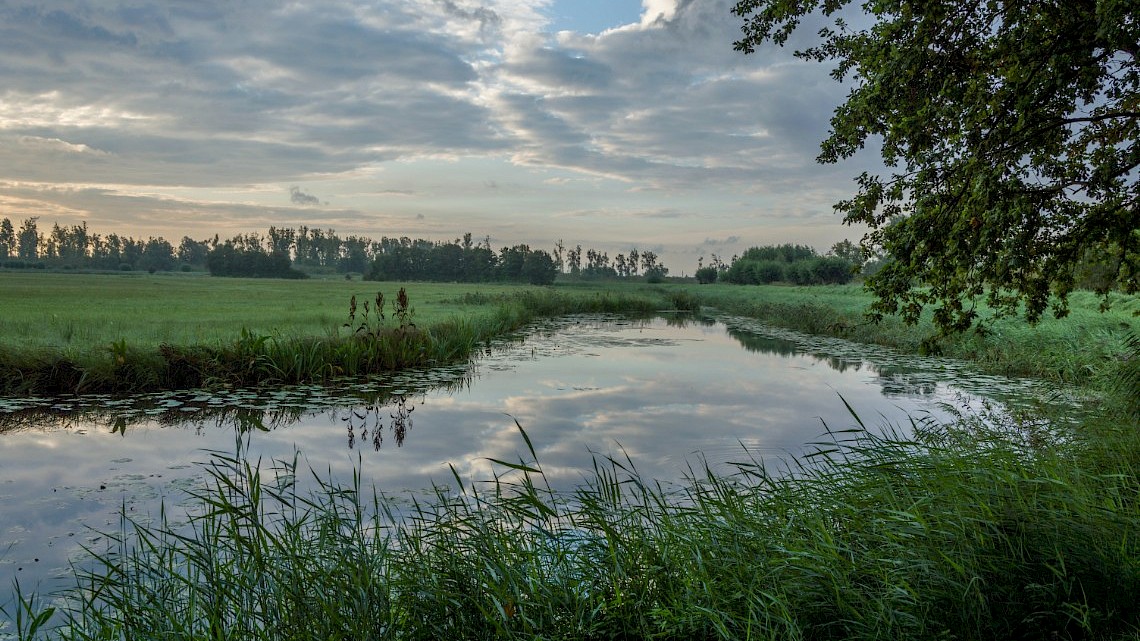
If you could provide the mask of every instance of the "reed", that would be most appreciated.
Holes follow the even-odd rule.
[[[317,475],[310,491],[300,490],[297,458],[264,466],[241,454],[213,454],[192,520],[182,525],[165,512],[154,525],[123,519],[114,544],[58,603],[51,629],[19,633],[19,638],[314,639],[343,638],[398,639],[777,639],[1054,638],[1125,639],[1140,634],[1140,514],[1136,457],[1105,455],[1106,451],[1138,451],[1136,431],[1105,431],[1065,444],[1031,428],[964,418],[950,425],[916,420],[904,430],[878,437],[853,417],[852,429],[833,432],[815,452],[777,472],[744,452],[734,474],[717,474],[698,464],[680,487],[667,488],[641,477],[629,458],[596,458],[592,476],[574,490],[551,489],[524,431],[520,433],[524,454],[516,461],[497,461],[497,475],[480,483],[458,477],[425,496],[398,502],[361,486],[358,475],[343,485]],[[39,611],[29,597],[20,604],[33,619]]]

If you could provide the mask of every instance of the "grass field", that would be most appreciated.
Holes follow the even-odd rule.
[[[0,273],[0,393],[11,395],[99,392],[130,392],[210,386],[254,386],[318,381],[459,360],[493,336],[520,328],[535,317],[578,312],[647,312],[675,307],[666,293],[637,287],[556,289],[507,285],[361,283],[342,280],[219,279],[192,275],[42,274]],[[406,288],[408,305],[403,316],[395,309],[398,293]],[[384,295],[384,319],[375,314],[377,292]],[[350,300],[358,304],[350,324]]]
[[[712,285],[689,288],[707,305],[809,333],[834,335],[859,342],[881,344],[913,354],[929,348],[940,354],[974,362],[988,372],[1013,376],[1029,376],[1062,383],[1107,388],[1112,386],[1131,353],[1127,343],[1130,334],[1140,333],[1140,296],[1115,295],[1110,310],[1100,311],[1101,300],[1089,292],[1077,292],[1070,297],[1071,313],[1063,319],[1047,317],[1033,327],[1017,316],[987,321],[987,333],[968,332],[962,335],[930,341],[934,333],[927,314],[926,322],[911,327],[890,316],[877,323],[867,322],[864,313],[872,299],[859,285],[801,287]],[[983,318],[988,317],[986,308],[979,309]]]
[[[297,280],[213,278],[200,274],[164,273],[88,274],[0,272],[0,349],[36,347],[83,351],[121,340],[140,346],[228,342],[245,330],[258,334],[277,334],[287,336],[323,336],[337,331],[348,319],[349,299],[355,295],[362,303],[382,291],[389,302],[394,300],[400,284],[324,279]],[[490,311],[486,304],[461,303],[465,294],[476,292],[492,296],[523,290],[523,286],[416,283],[406,285],[419,323],[431,324],[453,316]]]

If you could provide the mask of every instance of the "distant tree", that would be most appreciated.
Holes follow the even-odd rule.
[[[138,267],[152,272],[157,271],[171,271],[175,268],[174,249],[170,243],[161,237],[151,237],[144,243],[142,254],[138,263]]]
[[[22,224],[17,237],[18,257],[24,260],[36,260],[39,256],[39,250],[41,239],[37,226],[38,217],[31,217],[24,220]]]
[[[618,253],[614,259],[615,271],[619,277],[624,277],[628,276],[628,265],[625,255]]]
[[[762,260],[749,262],[749,274],[753,282],[759,284],[768,284],[781,281],[785,279],[785,267],[788,263],[782,261],[772,260]]]
[[[709,284],[717,282],[718,272],[715,266],[708,266],[700,267],[694,272],[699,284]]]
[[[185,235],[182,239],[176,252],[177,260],[184,264],[199,267],[204,267],[206,263],[206,258],[209,252],[209,244],[205,241],[197,241]]]
[[[291,267],[291,261],[288,254],[280,251],[268,252],[262,247],[250,245],[247,236],[234,238],[214,247],[207,256],[207,268],[212,276],[297,279],[308,278],[307,274]]]
[[[82,262],[88,258],[90,245],[90,237],[86,221],[84,221],[79,225],[71,225],[60,248],[61,258]]]
[[[827,255],[837,257],[845,260],[857,267],[861,267],[865,260],[863,252],[860,246],[846,239],[833,244]]]
[[[656,274],[663,276],[669,271],[657,262],[658,258],[657,253],[650,251],[643,251],[641,254],[642,272],[647,275]]]
[[[121,247],[121,264],[126,264],[133,268],[138,268],[145,249],[145,242],[129,237],[123,237]]]
[[[581,245],[577,245],[574,249],[568,250],[567,255],[567,259],[569,271],[572,275],[576,275],[579,273],[581,266],[581,262],[582,250]]]
[[[554,247],[554,257],[558,271],[562,272],[564,268],[564,259],[565,247],[561,238],[559,239]]]
[[[337,268],[340,273],[355,272],[364,272],[368,267],[368,250],[370,243],[368,238],[357,236],[347,236],[342,241],[341,257]]]
[[[274,226],[270,226],[267,232],[269,251],[283,253],[287,255],[290,254],[295,243],[296,237],[296,230],[292,228],[278,228]]]
[[[16,241],[16,237],[13,225],[8,218],[3,218],[0,222],[0,259],[7,259],[12,257],[16,251],[17,246]]]
[[[782,46],[808,14],[829,16],[834,24],[819,30],[819,43],[796,52],[797,57],[834,64],[833,78],[852,81],[846,102],[836,110],[818,160],[829,164],[851,156],[874,139],[890,175],[861,174],[855,195],[835,206],[847,222],[871,226],[862,244],[873,253],[883,250],[893,258],[866,281],[877,298],[872,308],[877,315],[900,313],[906,322],[917,322],[926,307],[934,307],[934,322],[944,332],[965,330],[977,320],[976,303],[984,299],[992,309],[1037,321],[1048,308],[1058,317],[1066,315],[1078,264],[1088,255],[1114,271],[1098,288],[1105,296],[1112,285],[1130,292],[1140,290],[1140,16],[1136,1],[1033,2],[887,1],[862,3],[865,15],[850,23],[839,17],[851,0],[739,0],[732,11],[744,19],[744,35],[735,48],[748,54],[768,40]]]
[[[541,250],[529,251],[525,256],[521,274],[524,281],[535,285],[548,285],[554,282],[558,271],[557,265],[550,254]]]
[[[850,282],[854,275],[854,266],[852,262],[845,258],[837,256],[829,256],[816,259],[813,263],[812,268],[815,281],[824,284],[844,284]]]
[[[768,284],[778,282],[786,282],[802,285],[848,283],[853,277],[853,264],[846,259],[836,256],[820,257],[811,247],[791,244],[751,247],[738,257],[734,257],[732,264],[720,273],[720,280],[738,284]]]
[[[507,281],[518,282],[524,280],[523,271],[527,255],[530,251],[529,246],[520,244],[510,248],[503,247],[500,252],[498,269],[499,279]]]

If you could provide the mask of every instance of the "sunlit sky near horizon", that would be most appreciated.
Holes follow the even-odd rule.
[[[828,67],[793,59],[790,49],[767,47],[748,57],[732,50],[741,25],[728,0],[322,0],[225,2],[220,0],[8,1],[0,3],[0,218],[40,217],[40,225],[86,223],[94,233],[203,238],[264,230],[270,225],[332,228],[342,235],[399,236],[449,240],[469,231],[498,247],[522,242],[548,250],[559,240],[616,254],[634,247],[656,251],[674,274],[693,273],[698,256],[730,256],[754,245],[795,241],[825,250],[839,239],[861,237],[861,230],[843,226],[831,205],[852,193],[854,175],[875,167],[873,153],[833,167],[813,162],[833,111],[849,90],[828,77]],[[795,38],[809,38],[817,29],[809,24]]]

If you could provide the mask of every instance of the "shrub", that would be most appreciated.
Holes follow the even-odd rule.
[[[849,261],[843,258],[835,257],[826,257],[815,260],[812,269],[815,280],[825,284],[847,284],[853,277],[853,264]]]

